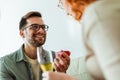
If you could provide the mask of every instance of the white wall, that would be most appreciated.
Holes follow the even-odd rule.
[[[20,47],[23,42],[21,37],[19,35],[19,22],[22,16],[28,12],[34,10],[39,11],[42,13],[44,22],[50,27],[48,31],[47,40],[45,44],[45,48],[57,51],[64,49],[62,50],[70,50],[72,54],[71,53],[71,58],[74,58],[83,55],[85,51],[81,48],[83,47],[82,43],[83,43],[81,39],[81,26],[79,26],[77,22],[76,22],[71,18],[67,16],[66,16],[65,12],[57,7],[58,1],[59,0],[0,0],[0,6],[1,14],[0,12],[1,17],[0,22],[0,56],[2,56],[10,53],[16,50]]]

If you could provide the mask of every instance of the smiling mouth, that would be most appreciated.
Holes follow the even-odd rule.
[[[43,35],[35,35],[35,37],[41,37],[39,38],[44,37],[46,36]]]
[[[42,38],[44,36],[36,36],[34,37]]]
[[[34,36],[36,39],[43,40],[45,39],[45,36],[41,35],[36,35]]]

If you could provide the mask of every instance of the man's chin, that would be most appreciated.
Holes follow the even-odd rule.
[[[37,43],[33,44],[35,47],[39,47],[43,45],[45,43]]]

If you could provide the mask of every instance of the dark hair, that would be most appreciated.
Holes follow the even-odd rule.
[[[19,25],[19,30],[21,30],[27,23],[27,19],[31,18],[32,17],[42,17],[41,13],[36,11],[32,11],[30,12],[29,12],[21,18]]]

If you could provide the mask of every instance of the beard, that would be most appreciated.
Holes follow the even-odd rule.
[[[33,45],[31,46],[37,47],[41,46],[45,43],[46,39],[46,33],[36,33],[29,35],[26,30],[26,37],[23,39],[25,39],[25,43],[26,41],[27,43]]]
[[[46,42],[41,43],[37,42],[30,42],[33,46],[37,47],[41,46]]]
[[[28,40],[25,40],[33,46],[36,47],[42,46],[45,42],[46,40],[46,36],[39,38],[34,37],[30,38],[25,38]]]

